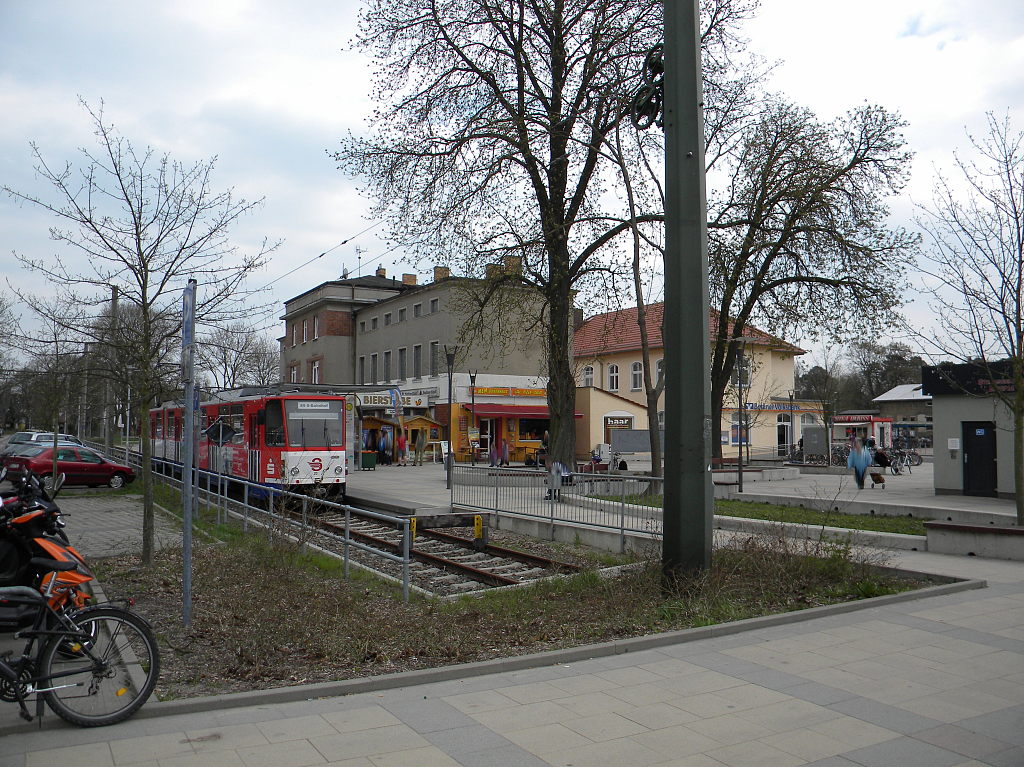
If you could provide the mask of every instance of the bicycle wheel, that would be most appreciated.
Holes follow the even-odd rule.
[[[76,636],[82,643],[69,645],[69,636],[53,636],[40,655],[39,673],[46,679],[40,684],[49,690],[43,694],[48,705],[59,717],[79,726],[99,726],[113,724],[129,717],[143,705],[152,693],[159,675],[159,649],[149,624],[138,615],[118,607],[106,606],[85,609],[71,617],[81,632]]]
[[[920,466],[923,462],[923,457],[919,453],[915,452],[910,452],[908,456],[910,460],[910,464],[913,466]]]

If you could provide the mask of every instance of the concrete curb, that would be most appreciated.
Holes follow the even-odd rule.
[[[371,677],[183,699],[163,702],[151,701],[133,716],[132,720],[203,712],[251,706],[279,704],[319,698],[343,696],[561,664],[646,650],[687,642],[806,621],[812,619],[988,587],[985,580],[962,580],[917,590],[720,624],[542,652],[527,655],[388,674]],[[0,735],[70,726],[54,715],[35,722],[0,725]],[[935,575],[898,570],[901,574],[935,579]]]

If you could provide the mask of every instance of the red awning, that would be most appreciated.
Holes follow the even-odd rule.
[[[508,405],[488,403],[487,404],[463,405],[466,409],[478,416],[489,417],[541,418],[550,419],[550,409],[545,405]],[[576,411],[575,418],[583,418],[582,413]]]

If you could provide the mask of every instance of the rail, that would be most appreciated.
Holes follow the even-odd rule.
[[[217,524],[226,523],[231,516],[241,521],[243,533],[249,534],[251,525],[264,528],[271,535],[275,525],[292,530],[299,541],[308,541],[313,533],[339,538],[343,548],[344,576],[349,577],[351,548],[401,565],[403,600],[409,601],[412,539],[409,518],[377,512],[268,486],[231,476],[195,468],[193,520],[198,518],[197,511],[200,503],[215,511]],[[401,532],[402,540],[399,554],[380,549],[356,539],[351,528],[351,518],[353,513],[395,526]],[[151,458],[153,479],[180,490],[182,486],[182,465],[160,458]],[[343,536],[323,531],[309,519],[314,506],[344,514]],[[141,457],[139,452],[115,446],[109,457],[141,470]],[[297,519],[283,512],[286,502],[301,508],[301,517]],[[103,452],[103,444],[86,442],[88,446]],[[231,497],[232,488],[242,497]]]
[[[545,471],[530,469],[474,467],[455,464],[452,468],[452,507],[509,516],[549,521],[553,527],[557,523],[619,531],[620,551],[625,551],[627,534],[660,536],[662,532],[662,511],[663,479],[635,474],[573,473],[562,478]]]

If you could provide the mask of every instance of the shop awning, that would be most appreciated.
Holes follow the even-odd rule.
[[[464,405],[466,409],[478,416],[487,417],[541,418],[550,419],[550,409],[545,405],[510,405],[487,403],[486,404]],[[575,411],[575,418],[582,418],[583,414]]]

